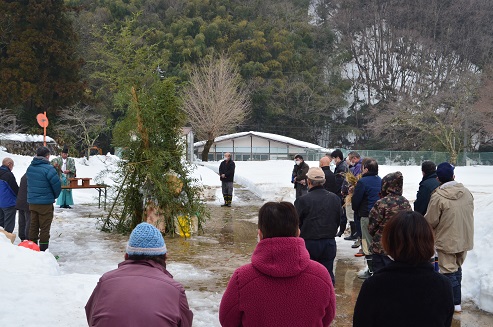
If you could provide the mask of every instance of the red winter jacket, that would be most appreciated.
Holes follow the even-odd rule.
[[[230,327],[245,326],[260,327],[264,326],[273,327],[277,326],[306,327],[329,326],[335,315],[336,303],[334,289],[327,269],[320,264],[310,259],[303,239],[298,237],[278,237],[264,239],[259,242],[252,256],[252,263],[241,267],[236,270],[231,278],[221,301],[219,312],[219,319],[222,326]]]
[[[85,307],[87,319],[89,326],[108,327],[116,326],[120,327],[149,326],[173,327],[177,326],[186,327],[192,326],[193,315],[189,308],[185,292],[181,284],[175,281],[165,268],[151,260],[127,260],[119,264],[119,268],[106,273],[102,276]]]

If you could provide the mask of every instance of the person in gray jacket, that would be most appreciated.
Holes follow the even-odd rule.
[[[461,312],[461,289],[462,271],[461,267],[466,257],[467,251],[473,250],[474,228],[474,199],[470,191],[462,184],[455,181],[454,166],[447,162],[443,162],[437,166],[436,174],[441,184],[431,196],[425,217],[435,233],[435,247],[438,254],[438,261],[439,271],[450,279],[453,289],[455,312]]]

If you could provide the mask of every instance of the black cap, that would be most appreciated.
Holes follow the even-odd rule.
[[[69,150],[68,152],[68,147],[64,146],[63,151],[62,149],[62,153],[64,153],[68,154]]]
[[[44,146],[37,148],[36,154],[37,156],[46,157],[49,153],[50,155],[50,150],[46,147]]]

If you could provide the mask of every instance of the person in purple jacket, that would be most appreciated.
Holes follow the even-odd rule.
[[[235,271],[229,282],[220,304],[219,313],[219,321],[223,327],[273,327],[278,326],[307,327],[329,326],[335,316],[336,302],[334,290],[330,276],[326,268],[319,263],[311,260],[303,239],[299,237],[300,233],[298,217],[295,207],[290,202],[268,202],[260,208],[258,218],[258,235],[260,240],[255,249],[250,263],[239,268]]]
[[[188,327],[192,326],[193,314],[189,307],[184,288],[180,283],[174,280],[172,276],[166,269],[166,257],[167,249],[161,232],[151,224],[145,223],[139,223],[132,232],[126,249],[125,260],[119,264],[118,268],[104,274],[100,279],[85,307],[88,326],[108,327],[115,326],[122,327],[129,326],[156,326],[169,327],[173,326]]]

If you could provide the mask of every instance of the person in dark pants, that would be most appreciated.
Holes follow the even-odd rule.
[[[225,153],[224,158],[220,165],[219,170],[220,179],[222,183],[222,190],[224,201],[223,207],[231,207],[232,200],[233,196],[233,185],[235,169],[235,164],[231,158],[231,153]]]
[[[27,170],[27,179],[28,201],[31,214],[31,221],[29,233],[29,239],[35,243],[39,243],[40,250],[44,251],[48,249],[50,236],[50,229],[53,218],[54,208],[53,204],[61,191],[61,183],[55,168],[50,164],[49,160],[50,152],[48,148],[44,147],[37,148],[36,154]]]
[[[344,159],[342,151],[336,148],[330,155],[334,161],[336,165],[334,173],[337,187],[335,194],[339,196],[341,200],[341,206],[343,206],[341,213],[341,217],[339,231],[336,236],[340,237],[344,232],[346,228],[347,224],[347,220],[346,211],[344,206],[345,202],[345,196],[342,191],[343,186],[345,183],[346,178],[346,174],[349,169],[345,160]],[[350,224],[351,232],[350,236],[344,239],[351,240],[357,239],[355,232],[356,231],[355,227],[354,222]]]
[[[461,313],[461,295],[462,267],[468,251],[472,250],[474,246],[474,198],[470,191],[461,183],[455,182],[454,166],[447,162],[443,162],[437,166],[436,174],[441,184],[432,194],[425,217],[435,233],[435,245],[438,256],[438,264],[440,272],[449,278],[453,288],[455,311]]]
[[[411,211],[402,211],[388,221],[384,229],[381,241],[385,252],[393,258],[393,262],[375,273],[363,283],[356,302],[353,318],[353,327],[427,326],[446,327],[451,326],[454,308],[451,282],[444,276],[434,271],[434,267],[429,260],[434,253],[434,241],[433,232],[430,226],[420,213]]]
[[[320,263],[326,267],[332,279],[333,284],[335,284],[335,279],[333,271],[333,265],[337,249],[335,238],[340,221],[342,207],[340,198],[335,194],[324,189],[325,175],[322,169],[317,167],[309,168],[307,175],[309,189],[307,194],[295,200],[294,204],[299,216],[300,231],[300,236],[305,240],[305,244],[311,259]]]
[[[416,199],[414,203],[414,210],[421,213],[422,215],[426,214],[427,209],[432,193],[440,184],[437,178],[436,171],[436,166],[434,162],[430,161],[424,161],[421,166],[422,174],[423,176],[418,188]]]
[[[16,202],[16,208],[18,211],[18,235],[21,241],[28,240],[29,238],[30,221],[31,219],[29,205],[27,201],[27,174],[24,174],[21,178],[19,189],[19,191]]]
[[[310,167],[304,161],[303,157],[299,154],[295,156],[295,164],[292,173],[292,177],[291,181],[294,185],[296,193],[296,199],[307,193],[308,189],[307,184],[306,175]]]
[[[372,238],[368,230],[369,218],[369,214],[375,203],[381,197],[379,196],[381,189],[381,179],[378,175],[378,162],[374,159],[365,158],[363,165],[363,174],[356,184],[353,195],[351,199],[352,208],[360,219],[362,236],[361,246],[368,266],[368,269],[363,276],[358,276],[361,278],[366,278],[373,273],[372,266],[372,256],[369,247],[372,241]]]
[[[15,223],[16,209],[15,207],[17,194],[19,188],[14,175],[13,176],[12,170],[14,166],[14,161],[10,158],[3,158],[2,165],[0,168],[0,226],[3,227],[6,232],[12,233],[15,227]]]

